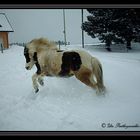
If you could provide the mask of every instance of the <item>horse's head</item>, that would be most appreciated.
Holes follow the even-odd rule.
[[[32,50],[29,50],[31,49],[27,46],[25,46],[24,50],[24,54],[26,61],[25,67],[27,70],[31,70],[33,66],[36,62],[37,58],[37,53]]]
[[[58,50],[57,46],[56,45],[53,41],[49,41],[48,39],[44,38],[37,38],[39,39],[34,39],[32,40],[28,43],[26,45],[24,49],[24,54],[26,61],[25,69],[26,68],[28,70],[32,69],[33,65],[36,64],[37,60],[37,55],[38,51],[39,53],[50,50]]]

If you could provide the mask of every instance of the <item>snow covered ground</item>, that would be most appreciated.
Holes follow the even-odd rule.
[[[0,131],[70,131],[140,131],[140,59],[140,48],[137,44],[133,46],[133,50],[128,52],[124,51],[116,52],[108,52],[100,47],[99,48],[90,46],[86,46],[85,49],[94,56],[96,56],[102,62],[104,75],[104,81],[107,88],[107,93],[105,97],[99,96],[96,95],[94,90],[91,89],[82,83],[74,77],[68,78],[45,77],[45,85],[41,87],[39,93],[35,94],[32,87],[31,75],[36,71],[35,67],[30,71],[28,71],[24,68],[25,64],[25,60],[23,54],[23,47],[15,46],[10,46],[10,49],[4,51],[3,55],[0,51]],[[64,45],[63,49],[71,49],[75,48],[75,46],[64,47]],[[81,47],[76,45],[76,49]]]

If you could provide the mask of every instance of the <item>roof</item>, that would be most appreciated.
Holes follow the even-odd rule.
[[[6,13],[0,13],[0,32],[13,32],[14,31],[8,19],[5,14]]]

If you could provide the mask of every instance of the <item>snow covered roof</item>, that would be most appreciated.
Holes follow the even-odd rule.
[[[0,13],[0,32],[5,32],[5,31],[9,32],[13,32],[14,31],[8,19],[5,14],[6,13]]]

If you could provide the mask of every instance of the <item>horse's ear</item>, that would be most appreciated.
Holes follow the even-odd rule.
[[[33,58],[35,62],[36,60],[37,62],[37,52],[34,52]]]

